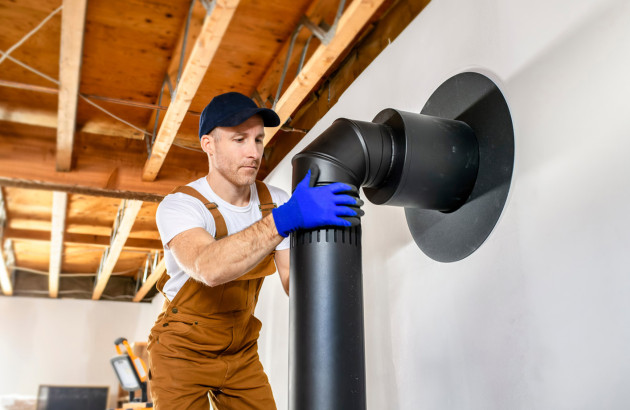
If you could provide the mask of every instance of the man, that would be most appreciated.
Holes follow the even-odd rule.
[[[175,190],[163,200],[158,209],[156,219],[165,251],[166,274],[158,282],[158,288],[165,296],[165,306],[151,331],[148,348],[152,396],[157,410],[208,409],[210,399],[215,409],[276,409],[269,383],[258,357],[257,342],[261,323],[253,314],[264,277],[278,271],[285,291],[289,292],[289,233],[298,229],[307,229],[329,225],[348,226],[349,222],[339,217],[356,215],[355,211],[346,206],[356,204],[356,199],[339,193],[350,189],[348,185],[337,183],[321,187],[310,187],[310,171],[290,198],[282,190],[255,180],[263,153],[264,126],[278,126],[280,121],[276,113],[266,108],[258,108],[252,100],[241,94],[232,92],[216,96],[201,113],[199,129],[200,144],[208,159],[209,169],[207,176]]]

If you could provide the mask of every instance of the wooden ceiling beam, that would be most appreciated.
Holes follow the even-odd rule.
[[[133,298],[133,302],[140,302],[153,287],[165,271],[165,261],[163,257],[160,261],[155,269],[154,269]]]
[[[64,192],[53,191],[52,216],[52,226],[50,236],[49,280],[49,297],[54,298],[58,297],[59,285],[59,281],[63,256],[64,237],[68,195]]]
[[[275,110],[280,118],[281,126],[266,129],[264,142],[265,146],[281,127],[305,100],[340,56],[349,46],[386,0],[354,0],[344,12],[339,20],[338,26],[334,36],[328,44],[320,44],[303,68],[279,99]]]
[[[141,178],[145,181],[154,181],[157,177],[189,107],[217,50],[238,5],[240,0],[217,0],[216,4],[211,13],[206,16],[198,38],[193,47],[188,60],[183,70],[176,94],[168,108],[153,144],[150,155],[144,166]]]
[[[122,250],[129,236],[132,227],[143,203],[142,201],[132,200],[123,200],[120,205],[119,210],[120,217],[114,224],[111,245],[107,252],[107,256],[102,266],[100,273],[98,277],[92,297],[93,300],[99,300],[119,258]]]
[[[39,189],[44,189],[130,199],[140,199],[144,201],[158,202],[175,187],[199,178],[207,173],[206,162],[203,155],[190,150],[182,151],[163,169],[159,180],[154,182],[143,182],[140,177],[147,150],[140,142],[124,140],[141,146],[136,149],[130,149],[126,143],[112,155],[108,147],[112,142],[103,139],[93,140],[88,137],[81,137],[81,143],[75,148],[76,158],[73,172],[56,172],[55,151],[55,140],[47,138],[28,137],[21,135],[10,135],[0,132],[0,185]],[[201,164],[196,171],[190,164]]]
[[[6,228],[4,232],[4,238],[16,241],[24,241],[46,243],[50,242],[51,232],[46,230],[17,229],[11,228]],[[64,244],[94,247],[106,247],[110,245],[110,237],[108,236],[65,232],[64,238]],[[163,250],[162,241],[153,239],[128,238],[125,244],[125,249],[136,250]]]
[[[81,62],[87,0],[63,0],[60,57],[60,68],[59,75],[60,81],[58,105],[57,150],[57,163],[56,170],[61,171],[71,171],[72,158],[80,77]]]

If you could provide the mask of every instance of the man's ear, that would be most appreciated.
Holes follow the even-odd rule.
[[[210,134],[206,134],[201,137],[200,143],[202,150],[208,154],[209,155],[213,155],[215,150],[214,143],[214,139]]]

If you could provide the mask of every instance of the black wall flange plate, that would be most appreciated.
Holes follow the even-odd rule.
[[[463,121],[473,129],[478,140],[480,161],[477,179],[470,196],[465,204],[455,211],[448,213],[432,210],[412,208],[405,208],[407,223],[415,242],[426,255],[439,262],[454,262],[465,258],[473,253],[483,244],[494,228],[504,207],[508,194],[512,178],[514,159],[514,131],[508,105],[500,90],[491,80],[482,74],[471,72],[465,72],[456,75],[444,82],[431,96],[423,108],[421,114]]]

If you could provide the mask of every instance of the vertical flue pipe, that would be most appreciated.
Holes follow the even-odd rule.
[[[347,228],[328,227],[312,230],[301,230],[291,235],[290,321],[290,370],[289,407],[293,410],[362,410],[366,408],[365,366],[360,219],[351,217],[352,226]],[[434,206],[441,210],[453,210],[472,189],[477,171],[478,150],[474,134],[465,123],[385,109],[372,123],[339,118],[313,142],[293,158],[293,189],[310,168],[317,175],[315,185],[343,182],[357,188],[353,193],[358,197],[358,188],[363,187],[369,199],[378,204],[392,203],[398,206]]]

